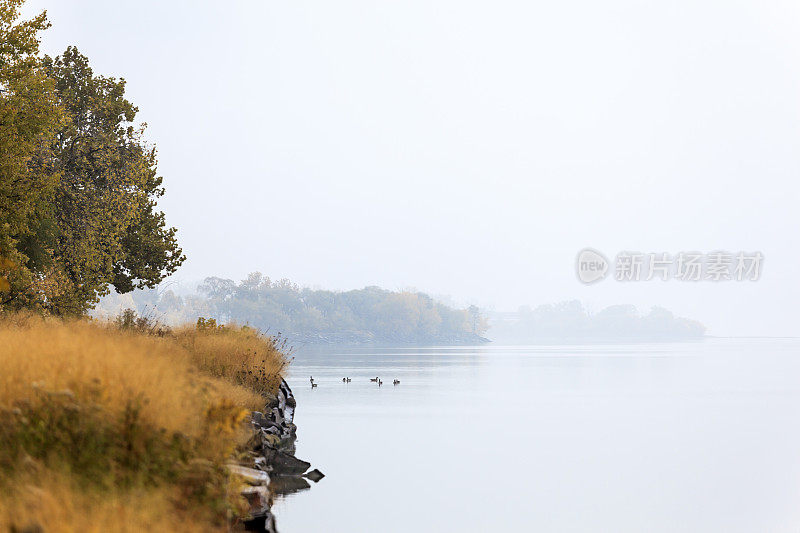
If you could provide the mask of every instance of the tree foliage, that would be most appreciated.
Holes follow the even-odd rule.
[[[407,291],[396,292],[374,287],[342,292],[302,288],[286,279],[275,281],[255,271],[240,283],[217,277],[207,278],[199,287],[199,295],[181,297],[168,290],[153,298],[153,292],[137,291],[126,305],[134,304],[141,313],[154,313],[170,323],[183,323],[207,316],[221,322],[247,324],[272,334],[279,334],[293,341],[316,343],[450,343],[457,344],[483,342],[482,335],[487,331],[487,321],[478,308],[455,309],[435,300],[424,293]],[[107,313],[115,314],[112,302],[108,301]]]
[[[30,304],[34,293],[41,290],[40,277],[35,274],[44,268],[44,258],[29,243],[35,242],[43,231],[41,221],[48,208],[47,204],[59,180],[49,150],[54,133],[62,122],[62,114],[52,83],[45,74],[38,56],[38,33],[49,26],[44,13],[28,21],[19,21],[19,10],[24,0],[0,0],[0,99],[0,258],[2,300],[20,305]]]
[[[21,0],[0,0],[0,107],[0,256],[0,269],[5,269],[2,302],[7,307],[38,307],[59,314],[81,314],[113,286],[119,293],[156,285],[185,260],[176,240],[176,229],[167,227],[163,213],[157,209],[157,200],[165,193],[157,171],[156,149],[144,141],[144,126],[134,123],[138,109],[125,98],[125,81],[94,74],[87,59],[73,46],[55,58],[39,57],[37,33],[49,26],[44,13],[29,21],[18,21]]]

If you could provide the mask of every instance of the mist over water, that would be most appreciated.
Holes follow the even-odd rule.
[[[711,339],[686,343],[617,345],[354,348],[300,348],[288,379],[297,397],[298,456],[310,459],[327,477],[309,490],[278,501],[275,510],[281,531],[404,531],[675,532],[795,532],[800,526],[800,419],[800,339]],[[368,379],[377,375],[384,380],[382,388]],[[308,379],[312,374],[319,386],[311,390]],[[354,380],[347,385],[340,380],[347,375]]]
[[[787,0],[727,2],[688,0],[639,6],[623,0],[550,2],[437,0],[394,2],[340,0],[202,2],[143,0],[120,7],[104,0],[28,0],[28,13],[47,9],[54,26],[43,35],[43,49],[53,55],[76,43],[100,73],[126,77],[128,93],[149,126],[148,139],[157,144],[166,193],[160,202],[189,259],[173,279],[191,283],[212,275],[241,281],[253,269],[306,286],[346,291],[372,285],[394,290],[410,287],[500,312],[578,298],[594,311],[614,304],[633,304],[646,312],[654,304],[705,324],[713,335],[798,335],[800,247],[797,206],[800,197],[800,39],[798,2]],[[612,258],[619,252],[761,251],[765,258],[762,280],[754,283],[601,282],[586,288],[575,279],[575,255],[589,246]]]

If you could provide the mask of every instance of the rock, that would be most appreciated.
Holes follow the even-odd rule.
[[[275,449],[265,448],[264,453],[267,462],[272,468],[272,474],[280,476],[299,476],[308,470],[310,463],[299,459],[287,453]]]
[[[277,449],[283,452],[294,455],[296,451],[295,445],[296,437],[293,433],[291,434],[282,436],[281,440],[278,444]]]
[[[297,400],[285,380],[281,380],[277,394],[265,406],[264,412],[252,411],[250,419],[254,431],[248,443],[251,449],[253,469],[233,464],[227,467],[235,474],[241,476],[248,485],[243,488],[242,493],[250,504],[250,516],[242,522],[246,530],[272,533],[276,532],[274,516],[271,512],[272,494],[288,494],[309,489],[310,485],[302,475],[311,467],[310,463],[294,457],[297,426],[292,422]],[[316,469],[304,475],[309,479],[317,483],[324,475]]]
[[[303,477],[307,478],[316,483],[320,480],[325,477],[323,473],[317,469],[315,469],[303,474]]]
[[[279,447],[281,440],[279,436],[274,434],[268,433],[263,430],[262,437],[262,441],[263,445],[272,448],[276,449]]]
[[[247,499],[251,506],[250,511],[252,515],[262,514],[265,509],[268,510],[270,501],[270,489],[266,486],[249,486],[241,489],[241,494]]]
[[[291,477],[277,476],[272,478],[268,488],[273,495],[284,495],[291,494],[310,489],[309,483],[302,477]]]
[[[253,486],[262,485],[267,485],[269,482],[269,475],[263,471],[234,464],[230,464],[226,466],[232,473],[243,478],[246,483]]]
[[[296,401],[291,390],[286,382],[282,379],[279,389],[279,398],[281,395],[285,398],[283,405],[279,405],[281,408],[283,418],[289,423],[293,423],[293,415],[296,405]]]
[[[279,389],[276,396],[277,403],[277,407],[281,409],[285,408],[286,400],[287,396],[283,389],[279,387]]]
[[[254,410],[251,414],[251,422],[255,427],[259,427],[264,426],[267,422],[266,418],[263,413]]]
[[[279,408],[273,408],[270,414],[270,421],[275,424],[282,427],[285,423],[285,419]]]
[[[261,435],[273,435],[277,436],[282,434],[284,432],[282,428],[276,425],[265,426],[260,428]]]
[[[268,509],[263,516],[257,516],[243,522],[245,531],[255,531],[261,533],[277,533],[274,516]]]
[[[262,533],[277,533],[275,523],[274,516],[271,512],[272,496],[271,490],[264,486],[248,487],[242,490],[241,494],[245,497],[250,507],[248,512],[249,516],[243,520],[244,529],[247,531],[256,531]]]
[[[262,456],[261,456],[254,458],[253,462],[256,469],[264,471],[268,470],[268,466],[266,460],[267,459]]]

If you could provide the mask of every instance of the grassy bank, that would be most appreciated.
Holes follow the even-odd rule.
[[[0,334],[0,531],[224,531],[230,518],[245,507],[224,467],[247,437],[244,421],[250,410],[263,409],[266,397],[276,392],[286,360],[276,345],[252,330],[219,328],[212,323],[165,332],[132,323],[113,326],[82,321],[46,321],[35,317],[17,316],[2,318]]]

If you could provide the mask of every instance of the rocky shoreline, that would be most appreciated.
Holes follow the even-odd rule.
[[[277,533],[275,518],[271,511],[274,496],[289,494],[310,488],[308,481],[317,482],[324,476],[318,469],[309,470],[311,463],[295,457],[296,426],[293,422],[296,401],[288,384],[282,379],[277,394],[265,407],[264,412],[252,412],[250,422],[254,433],[248,443],[248,456],[243,464],[230,464],[229,469],[243,480],[242,494],[246,497],[250,506],[249,515],[243,522],[246,530],[270,533]]]

